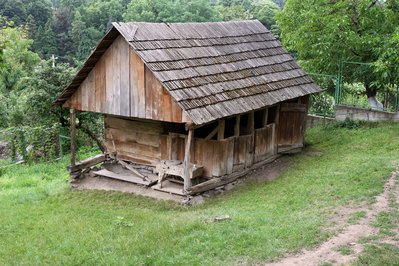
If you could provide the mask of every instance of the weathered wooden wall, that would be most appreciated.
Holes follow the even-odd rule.
[[[284,152],[289,150],[303,147],[304,143],[304,136],[306,128],[306,119],[308,107],[308,96],[300,97],[297,102],[285,102],[280,105],[280,109],[279,116],[277,141],[278,145],[278,152]]]
[[[161,143],[162,123],[160,122],[148,120],[131,120],[123,118],[111,116],[105,116],[105,141],[106,151],[109,153],[116,153],[119,159],[126,160],[142,164],[152,165],[160,160],[161,156]]]
[[[208,177],[218,177],[241,171],[259,162],[273,158],[278,152],[302,147],[305,122],[303,122],[307,104],[299,100],[297,102],[283,103],[276,108],[275,117],[268,123],[267,117],[262,117],[263,123],[255,129],[253,120],[255,116],[249,115],[250,119],[247,124],[252,126],[240,132],[245,135],[239,134],[226,138],[216,140],[201,138],[194,138],[190,156],[190,162],[204,166],[204,175]],[[174,132],[169,129],[177,124],[141,119],[131,119],[106,115],[105,120],[105,136],[107,152],[116,152],[118,158],[138,163],[153,165],[161,160],[184,160],[187,135],[182,131],[177,130]],[[266,116],[273,114],[265,112]]]
[[[107,50],[78,89],[63,106],[82,111],[89,111],[107,114],[171,122],[185,122],[187,118],[181,109],[167,91],[124,39],[120,35]]]

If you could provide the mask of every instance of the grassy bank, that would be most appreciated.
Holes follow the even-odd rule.
[[[326,239],[330,233],[325,229],[331,209],[342,206],[371,203],[374,196],[382,192],[384,183],[395,164],[399,164],[399,124],[379,124],[356,129],[338,128],[314,128],[307,133],[308,146],[303,154],[292,157],[293,163],[277,180],[269,182],[251,182],[221,197],[210,200],[198,207],[183,207],[171,202],[160,202],[137,196],[113,192],[69,191],[67,182],[66,161],[28,166],[16,166],[0,169],[0,264],[72,264],[107,265],[112,264],[125,265],[208,265],[250,263],[274,259],[287,253],[314,246]],[[228,215],[232,218],[226,222],[212,223],[213,218],[218,215]]]

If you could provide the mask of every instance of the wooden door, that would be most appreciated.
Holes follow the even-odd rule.
[[[278,148],[278,153],[287,153],[298,152],[303,147],[304,143],[304,136],[306,125],[307,107],[307,103],[282,103],[280,107],[277,138]]]

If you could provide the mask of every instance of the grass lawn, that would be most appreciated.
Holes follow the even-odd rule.
[[[67,160],[45,164],[21,165],[0,169],[0,265],[62,264],[71,265],[211,265],[251,264],[275,259],[280,256],[319,244],[331,234],[326,228],[329,216],[334,208],[374,202],[373,197],[382,192],[384,183],[395,165],[399,164],[399,124],[387,124],[383,123],[354,129],[332,127],[311,129],[307,134],[307,152],[292,157],[293,163],[276,181],[249,183],[229,193],[196,207],[184,207],[172,202],[160,202],[142,197],[122,193],[89,191],[69,191],[66,168]],[[211,222],[216,215],[230,215],[230,220],[218,223]],[[372,252],[383,252],[377,249]]]

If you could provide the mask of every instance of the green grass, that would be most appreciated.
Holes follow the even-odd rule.
[[[389,244],[381,244],[377,245],[367,245],[364,251],[357,261],[354,265],[357,266],[365,266],[363,265],[372,266],[378,266],[395,265],[399,265],[399,247]]]
[[[336,251],[337,251],[343,255],[349,255],[353,253],[354,252],[352,247],[349,245],[342,245],[338,247],[337,246]]]
[[[348,223],[351,224],[357,224],[363,217],[364,219],[366,215],[366,211],[358,211],[352,214],[351,215],[348,220]]]
[[[398,160],[399,124],[378,124],[369,128],[363,126],[357,129],[336,128],[332,127],[311,129],[307,135],[307,152],[292,157],[293,163],[277,180],[270,182],[251,182],[223,196],[209,200],[205,204],[194,207],[184,207],[172,202],[161,202],[138,196],[114,192],[84,191],[70,191],[68,187],[65,159],[59,162],[26,166],[15,166],[2,169],[0,176],[0,265],[64,264],[110,265],[213,265],[250,264],[275,259],[288,253],[315,246],[325,240],[331,234],[325,227],[332,209],[342,206],[357,206],[361,203],[372,203],[376,195],[382,192],[384,183]],[[229,215],[231,219],[220,223],[211,222],[217,215]],[[312,152],[316,152],[322,156],[312,156]]]

